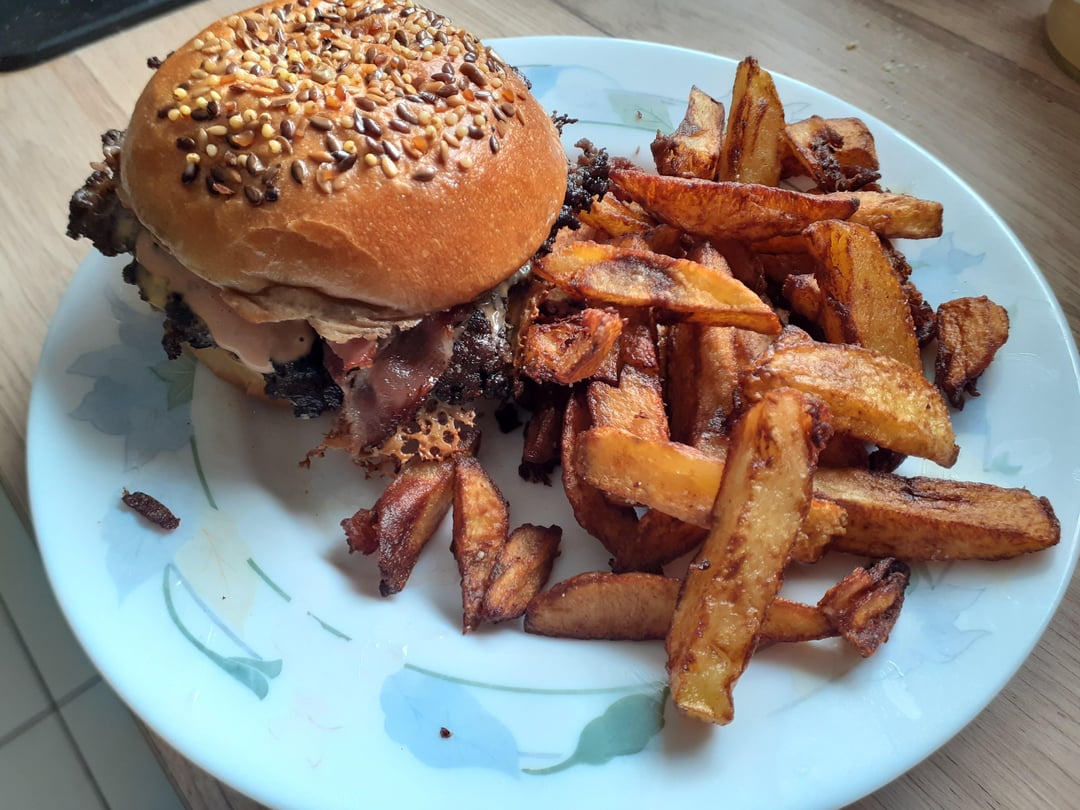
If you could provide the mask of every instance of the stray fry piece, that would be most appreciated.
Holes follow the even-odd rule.
[[[587,572],[572,577],[539,594],[530,601],[525,615],[524,628],[526,632],[543,635],[581,639],[635,640],[662,639],[667,635],[680,587],[680,581],[657,574],[631,572],[627,573]]]
[[[524,613],[529,602],[546,584],[559,551],[562,529],[555,525],[546,527],[529,524],[523,524],[512,532],[499,553],[491,573],[491,579],[483,598],[482,621],[495,623],[519,617]]]
[[[979,396],[976,383],[993,359],[997,351],[1007,340],[1009,332],[1009,319],[1006,310],[986,297],[987,296],[954,299],[940,305],[936,316],[938,345],[935,367],[935,381],[954,408],[963,409],[964,395]]]
[[[463,633],[473,630],[483,621],[483,603],[492,573],[500,553],[507,541],[509,519],[507,503],[499,490],[474,456],[461,456],[456,459],[453,494],[453,534],[451,550],[457,562],[461,578],[463,609]]]
[[[597,426],[607,426],[621,428],[643,438],[665,441],[670,437],[659,379],[655,373],[643,372],[633,366],[625,365],[620,374],[618,387],[595,381],[588,386],[588,402],[592,425]]]
[[[784,110],[769,72],[761,68],[756,59],[748,56],[737,65],[733,88],[730,114],[724,137],[717,178],[721,180],[777,186],[781,176],[781,149],[785,129]]]
[[[610,176],[616,187],[661,220],[695,236],[708,239],[726,239],[763,240],[778,236],[798,234],[812,222],[827,219],[849,219],[861,204],[854,194],[807,194],[760,184],[729,182],[712,182],[705,180],[659,176],[637,170],[613,169]]]
[[[833,539],[830,549],[875,557],[894,557],[905,560],[1006,559],[1053,546],[1060,541],[1060,525],[1048,500],[1021,489],[1007,489],[988,484],[919,477],[907,477],[861,470],[820,468],[814,478],[815,493],[842,506],[847,513],[847,532]]]
[[[552,382],[567,386],[590,377],[597,373],[619,338],[622,328],[622,320],[618,313],[612,310],[590,308],[551,323],[533,322],[522,337],[520,367],[522,372],[538,382]]]
[[[877,235],[865,226],[833,220],[814,223],[804,231],[818,263],[815,275],[832,316],[819,321],[829,342],[857,344],[891,357],[922,372],[922,359],[907,298]]]
[[[525,428],[521,462],[518,472],[523,479],[534,482],[550,483],[550,475],[560,459],[563,414],[565,410],[568,389],[555,386],[539,386],[532,391],[534,402],[530,403],[532,414]]]
[[[870,191],[853,191],[828,194],[821,196],[843,200],[853,197],[859,201],[858,209],[848,218],[851,222],[866,226],[883,237],[919,239],[937,237],[942,233],[943,206],[938,202],[921,199],[910,195]]]
[[[684,259],[677,259],[643,250],[580,240],[560,247],[534,265],[534,272],[566,292],[578,297],[631,307],[656,307],[671,315],[674,319],[741,327],[771,334],[779,333],[780,323],[772,309],[741,283],[718,270]]]
[[[414,462],[407,465],[390,483],[370,510],[360,510],[356,515],[342,522],[351,550],[370,554],[377,550],[380,575],[380,592],[384,597],[397,593],[404,587],[424,547],[431,538],[449,510],[453,495],[454,463],[446,460]]]
[[[812,179],[823,192],[855,190],[880,179],[878,158],[873,137],[863,121],[857,118],[826,119],[815,115],[802,121],[788,124],[785,128],[786,143],[797,169],[786,166],[788,176],[804,174]]]
[[[947,407],[940,393],[919,371],[887,356],[854,345],[813,343],[808,345],[788,346],[768,352],[763,360],[744,380],[742,392],[751,402],[760,398],[765,391],[782,386],[790,386],[822,398],[829,407],[834,429],[897,452],[929,459],[945,467],[953,466],[959,451]]]
[[[127,506],[155,525],[167,531],[173,530],[179,527],[180,521],[171,510],[154,497],[140,491],[130,492],[125,488],[122,495],[122,502]]]
[[[698,548],[707,536],[707,529],[679,520],[655,509],[650,509],[644,513],[638,521],[636,543],[623,555],[619,571],[658,571],[665,565]]]
[[[714,521],[704,545],[686,576],[666,642],[671,693],[675,704],[687,714],[724,725],[733,719],[732,689],[752,655],[770,604],[778,593],[791,550],[810,505],[812,480],[818,448],[829,432],[818,400],[791,389],[773,390],[745,413],[734,428],[724,474],[712,513]]]
[[[583,223],[606,232],[610,236],[615,237],[633,234],[643,234],[657,225],[656,221],[637,204],[620,201],[612,195],[605,195],[601,200],[594,200],[591,209],[579,211],[579,217]]]
[[[777,642],[796,643],[822,639],[837,636],[838,632],[820,608],[782,598],[775,598],[769,607],[759,635],[758,647]]]
[[[694,85],[690,91],[686,115],[672,135],[666,136],[659,132],[651,145],[652,154],[659,174],[665,175],[711,179],[715,179],[723,140],[724,106]]]
[[[830,589],[818,603],[819,608],[844,639],[851,643],[862,657],[869,657],[882,644],[886,642],[899,615],[910,578],[910,570],[906,564],[893,558],[885,558],[869,567],[858,568]]]

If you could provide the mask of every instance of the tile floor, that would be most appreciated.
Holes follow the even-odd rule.
[[[181,803],[125,706],[102,680],[73,637],[51,593],[35,544],[6,497],[0,492],[0,807],[9,810],[184,810]]]

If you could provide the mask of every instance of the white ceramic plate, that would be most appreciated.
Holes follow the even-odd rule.
[[[1074,345],[1058,306],[1028,256],[997,217],[947,168],[878,121],[863,115],[875,133],[887,185],[944,202],[947,230],[941,239],[904,245],[929,302],[985,293],[1009,309],[1011,338],[955,423],[963,452],[949,476],[1028,488],[1053,500],[1063,527],[1062,544],[1047,553],[1000,564],[917,565],[903,613],[887,646],[865,662],[832,642],[770,649],[757,655],[736,690],[737,719],[724,729],[682,720],[665,699],[662,644],[566,642],[527,636],[514,625],[461,636],[458,578],[445,531],[430,544],[405,592],[387,601],[378,595],[374,559],[347,555],[338,521],[375,499],[378,489],[342,458],[326,458],[307,470],[297,466],[326,424],[296,422],[288,412],[252,402],[186,361],[164,362],[158,321],[119,280],[122,262],[93,256],[80,268],[58,312],[43,354],[31,406],[28,451],[34,521],[53,587],[75,632],[109,683],[154,730],[204,769],[268,805],[285,808],[458,806],[536,808],[581,804],[648,806],[701,801],[735,807],[826,807],[847,803],[896,777],[942,744],[987,704],[1028,655],[1058,604],[1077,557],[1080,436],[1068,426],[1080,410]],[[579,117],[566,141],[584,137],[645,162],[653,133],[678,123],[692,81],[721,99],[729,98],[734,62],[703,54],[626,41],[549,38],[502,41],[498,50],[526,71],[546,108]],[[559,489],[525,484],[515,476],[521,435],[488,435],[483,459],[511,502],[512,522],[558,522],[567,530],[554,578],[604,566],[606,554],[575,526]],[[789,118],[859,114],[853,107],[800,83],[777,76]],[[178,531],[158,534],[119,505],[122,487],[153,493],[183,518]],[[812,600],[855,560],[843,559],[790,582],[789,589]],[[908,473],[942,472],[912,461]]]

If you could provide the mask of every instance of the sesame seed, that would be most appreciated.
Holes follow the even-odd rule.
[[[261,133],[263,137],[268,139],[275,136],[276,132],[273,126],[268,123],[264,123],[261,129]]]
[[[276,155],[281,153],[283,148],[281,142],[275,139],[268,142],[268,147],[271,153]]]
[[[218,147],[212,143],[206,145],[205,150],[207,156],[211,157],[215,157],[218,153]]]
[[[324,131],[332,130],[333,126],[333,122],[328,118],[321,116],[311,116],[309,119],[310,124],[317,129]]]
[[[469,155],[464,155],[459,159],[458,164],[460,168],[464,170],[468,170],[472,168],[474,164],[473,158]]]
[[[421,182],[427,182],[433,179],[437,175],[437,170],[432,167],[425,167],[418,170],[411,175],[412,179]]]
[[[370,152],[364,155],[364,161],[367,166],[372,167],[376,166],[379,162],[379,158],[373,153]]]
[[[387,155],[383,155],[380,162],[381,169],[388,178],[395,178],[398,174],[399,170],[393,161]]]
[[[221,137],[226,135],[228,131],[227,127],[223,125],[214,125],[207,128],[204,131],[210,135],[217,137]]]
[[[191,113],[191,107],[185,104],[181,104],[178,109],[179,117],[189,117]],[[171,113],[170,118],[171,120]]]
[[[237,130],[241,129],[244,125],[244,121],[242,115],[234,115],[229,118],[228,124],[232,129]]]
[[[294,181],[301,185],[305,181],[309,173],[308,167],[301,160],[294,160],[290,166],[290,173]]]
[[[202,157],[197,153],[191,152],[187,154],[186,153],[185,158],[187,163],[199,163]]]

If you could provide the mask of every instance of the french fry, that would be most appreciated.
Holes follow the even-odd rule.
[[[612,237],[630,234],[644,234],[658,223],[636,203],[620,201],[612,195],[605,195],[602,199],[594,201],[589,211],[582,210],[578,215],[582,222],[605,232]]]
[[[622,428],[643,438],[665,441],[669,438],[668,424],[658,375],[639,370],[633,366],[628,365],[623,367],[617,388],[597,381],[588,385],[588,401],[592,425]]]
[[[814,481],[815,493],[842,506],[847,513],[846,533],[833,539],[831,549],[874,557],[894,557],[904,560],[992,560],[1005,559],[1051,547],[1060,541],[1060,525],[1047,498],[1036,497],[1024,489],[1003,488],[984,483],[953,481],[922,477],[909,478],[890,474],[851,469],[819,469]]]
[[[816,399],[790,389],[773,391],[746,412],[735,427],[721,485],[713,506],[711,531],[684,581],[666,643],[671,694],[676,705],[689,715],[720,724],[730,723],[734,715],[732,690],[755,649],[768,608],[777,595],[788,558],[811,501],[811,486],[818,444],[828,434]]]
[[[880,645],[886,642],[899,615],[910,578],[910,570],[906,564],[896,559],[888,558],[880,560],[870,567],[858,568],[826,592],[817,605],[831,625],[864,657],[872,655]]]
[[[636,641],[659,640],[666,638],[675,609],[680,587],[680,580],[657,574],[635,573],[587,572],[570,577],[534,597],[528,606],[524,625],[526,632],[560,638]],[[780,642],[803,642],[838,635],[819,607],[777,598],[770,606],[759,636],[759,645]]]
[[[650,147],[658,173],[664,175],[715,179],[722,146],[725,110],[723,105],[694,85],[690,91],[687,109],[682,121],[672,135],[663,135],[659,132]]]
[[[868,191],[849,191],[820,195],[826,198],[844,200],[854,196],[859,202],[857,210],[848,218],[851,222],[868,227],[883,237],[919,239],[937,237],[942,233],[943,208],[940,203],[902,194]]]
[[[831,317],[822,317],[819,322],[828,340],[835,343],[852,343],[885,354],[921,372],[923,363],[909,306],[900,281],[894,274],[881,242],[874,232],[864,226],[834,220],[814,223],[805,230],[812,252],[818,261],[815,275],[825,299],[825,306],[831,313]]]
[[[481,611],[481,621],[496,623],[520,617],[524,614],[529,602],[546,584],[559,551],[562,529],[557,526],[538,526],[531,524],[524,524],[511,532],[506,543],[499,552],[490,576],[490,581],[484,595]]]
[[[707,529],[681,521],[655,509],[649,509],[638,520],[636,543],[620,560],[619,571],[656,571],[671,562],[697,549],[706,538]]]
[[[449,511],[453,496],[454,464],[450,461],[424,461],[409,464],[393,479],[370,510],[362,510],[350,520],[362,521],[365,527],[362,534],[370,540],[365,546],[355,545],[350,532],[350,546],[366,553],[378,552],[378,565],[381,577],[379,589],[382,596],[389,596],[403,589],[424,548]]]
[[[578,389],[568,400],[564,416],[561,452],[563,488],[578,524],[587,532],[598,539],[613,556],[613,566],[621,569],[623,559],[633,554],[637,536],[638,518],[633,508],[610,503],[605,493],[579,475],[575,462],[579,441],[591,423],[586,392]]]
[[[847,531],[847,512],[841,505],[815,496],[811,504],[791,552],[791,561],[810,564],[820,561],[835,539]]]
[[[780,323],[773,310],[743,284],[716,270],[684,259],[676,259],[651,252],[589,242],[576,242],[554,251],[533,267],[535,272],[569,294],[590,300],[640,308],[655,307],[674,319],[742,327],[771,334],[779,333]]]
[[[773,350],[745,379],[741,393],[750,401],[756,401],[767,391],[777,387],[790,386],[822,398],[829,407],[834,428],[893,451],[927,458],[947,468],[954,463],[959,452],[947,408],[941,394],[916,370],[887,356],[853,345],[816,343]]]
[[[549,476],[560,459],[563,415],[565,411],[568,389],[560,386],[538,386],[533,389],[533,400],[530,404],[532,414],[525,428],[521,462],[518,474],[527,481],[549,483]]]
[[[622,318],[613,310],[588,308],[576,314],[549,323],[533,322],[521,339],[521,358],[519,367],[524,374],[539,382],[552,382],[567,386],[597,374],[622,332]]]
[[[773,237],[798,234],[812,222],[827,219],[848,219],[854,215],[860,204],[855,194],[815,195],[758,184],[711,181],[653,175],[638,170],[614,169],[609,173],[617,188],[661,220],[697,237],[711,239],[767,240]]]
[[[508,506],[500,491],[477,460],[471,456],[460,456],[456,459],[453,494],[453,534],[451,550],[458,564],[461,581],[463,608],[463,632],[467,633],[479,626],[483,618],[483,605],[491,574],[501,550],[506,543],[509,525]]]
[[[582,639],[636,640],[662,639],[667,635],[680,587],[680,581],[657,574],[632,573],[585,572],[563,581],[532,598],[525,615],[524,628],[526,632],[549,636]]]
[[[717,177],[720,180],[778,186],[781,174],[781,150],[784,132],[784,110],[770,74],[751,56],[740,62],[736,69],[729,120],[724,135]]]
[[[785,165],[786,176],[804,175],[812,179],[823,192],[856,190],[879,179],[879,164],[873,137],[863,121],[857,118],[824,119],[816,115],[798,122],[787,124],[784,134],[786,144],[793,166]]]
[[[1009,316],[1004,308],[984,296],[960,298],[939,305],[936,316],[938,347],[935,365],[935,382],[955,408],[962,409],[965,395],[979,396],[975,384],[991,363],[998,350],[1007,341],[1009,332]]]

